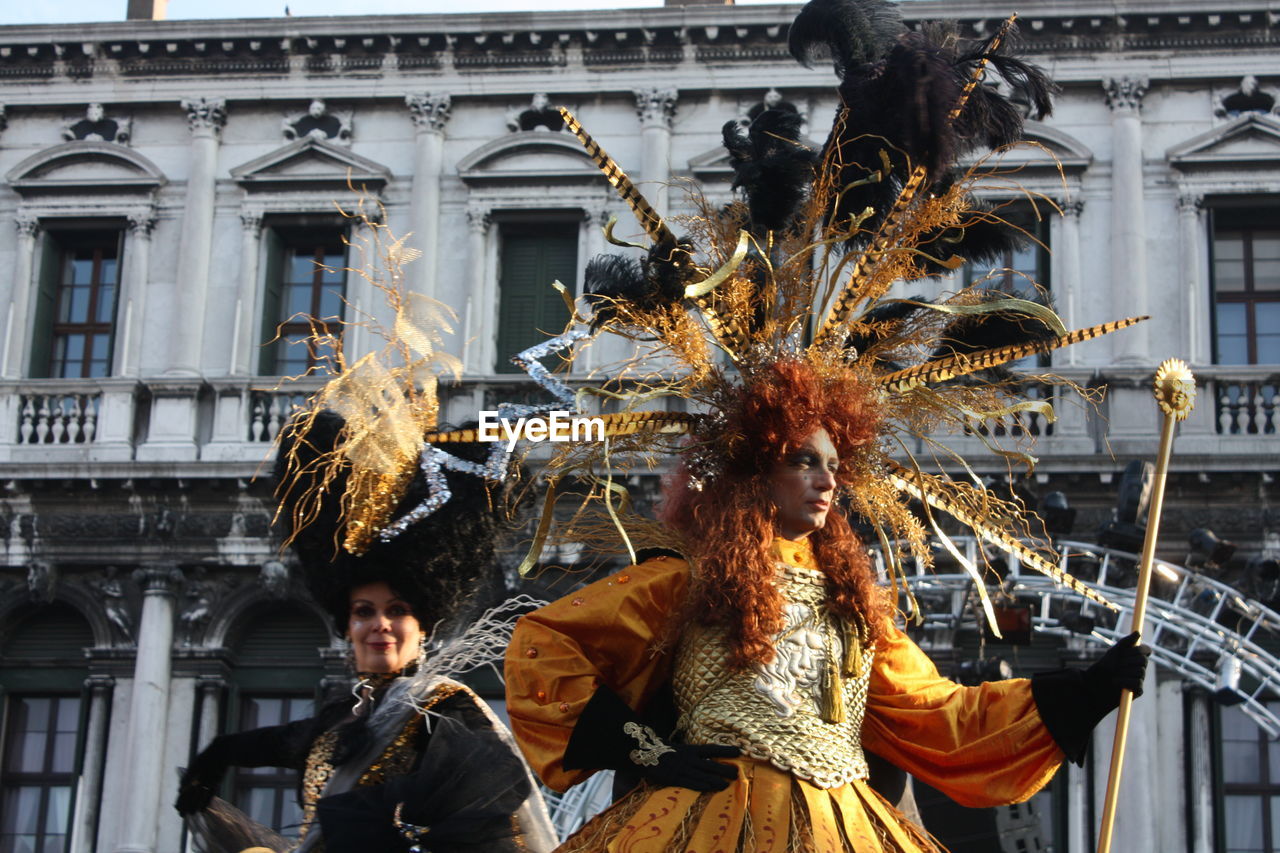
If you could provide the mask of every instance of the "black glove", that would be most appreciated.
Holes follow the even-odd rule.
[[[1138,642],[1139,632],[1134,632],[1115,643],[1101,658],[1086,670],[1066,669],[1032,675],[1032,693],[1042,720],[1068,759],[1082,766],[1092,729],[1120,704],[1121,690],[1130,689],[1136,697],[1141,696],[1146,669],[1151,648]]]
[[[696,745],[666,742],[609,688],[600,686],[585,707],[575,726],[564,755],[563,764],[566,769],[611,769],[632,772],[659,786],[681,787],[699,791],[721,791],[738,776],[736,767],[713,759],[738,757],[742,752],[737,747],[720,745]]]
[[[175,809],[184,817],[206,809],[215,795],[231,762],[231,751],[228,736],[221,736],[214,739],[192,762],[182,774]]]

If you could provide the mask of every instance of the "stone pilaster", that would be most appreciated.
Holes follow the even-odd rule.
[[[156,804],[167,800],[169,792],[164,789],[165,774],[163,741],[167,718],[171,676],[171,652],[174,634],[174,613],[175,595],[183,580],[182,571],[173,565],[159,564],[136,570],[132,575],[144,594],[139,630],[128,725],[128,755],[125,779],[121,780],[124,792],[122,835],[113,849],[117,853],[156,853],[158,818]]]
[[[669,184],[671,177],[671,156],[672,128],[679,94],[676,89],[652,87],[634,90],[637,114],[641,124],[641,191],[660,214],[664,216],[668,213]]]
[[[410,264],[405,274],[412,290],[436,297],[439,262],[440,199],[444,149],[444,130],[450,116],[451,98],[446,94],[406,95],[405,101],[415,126],[415,165],[412,182],[411,203],[412,243],[423,250],[423,257]]]
[[[226,120],[226,107],[223,98],[203,98],[185,99],[180,103],[186,112],[191,136],[191,152],[180,242],[175,287],[181,289],[180,297],[173,300],[173,320],[170,326],[170,360],[166,367],[169,372],[198,376],[201,371],[200,358],[209,276],[216,190],[217,162],[220,134]]]
[[[1203,193],[1183,192],[1178,196],[1179,225],[1181,252],[1180,265],[1183,276],[1179,285],[1185,294],[1183,338],[1189,348],[1186,357],[1192,365],[1208,364],[1212,361],[1211,326],[1212,311],[1211,290],[1208,278],[1206,244],[1209,237],[1205,222]]]
[[[107,721],[109,714],[111,694],[116,680],[108,675],[93,675],[86,680],[85,685],[89,705],[82,766],[75,799],[76,803],[71,832],[71,853],[94,853],[102,792],[104,762],[107,749]]]
[[[234,376],[247,376],[257,374],[257,364],[253,362],[261,343],[257,330],[261,316],[257,311],[258,275],[263,212],[254,210],[241,210],[240,217],[242,229],[241,252],[235,316],[235,328],[231,353],[230,374]],[[274,310],[273,306],[262,305],[260,310],[265,313]]]
[[[1104,79],[1103,85],[1106,102],[1112,113],[1113,152],[1112,167],[1111,288],[1113,313],[1116,318],[1149,314],[1150,302],[1145,243],[1146,237],[1143,170],[1143,140],[1141,105],[1148,86],[1147,79],[1126,77]],[[1145,323],[1114,336],[1112,343],[1115,362],[1127,365],[1145,365],[1151,362],[1148,327]]]
[[[1092,322],[1083,318],[1080,304],[1082,281],[1082,258],[1080,252],[1080,219],[1084,205],[1081,200],[1072,200],[1061,204],[1062,215],[1058,223],[1058,240],[1050,243],[1056,264],[1050,286],[1058,295],[1058,301],[1064,313],[1065,326],[1069,329],[1082,327]],[[1067,347],[1057,352],[1067,365],[1075,366],[1079,363],[1080,355],[1077,347]]]
[[[20,213],[14,220],[18,232],[12,289],[4,330],[6,342],[0,378],[15,379],[28,374],[29,346],[32,320],[31,316],[32,294],[35,284],[33,277],[34,254],[39,227],[38,219]]]
[[[487,259],[488,237],[492,222],[491,210],[486,206],[474,204],[468,207],[466,214],[469,230],[467,262],[470,273],[470,284],[466,308],[467,341],[464,345],[464,370],[472,373],[489,374],[494,372],[496,355],[496,331],[492,322],[497,315],[493,307],[497,305],[497,282],[491,281],[487,271]]]
[[[146,290],[149,278],[151,238],[156,222],[155,211],[134,212],[128,215],[128,237],[125,247],[125,262],[121,300],[118,311],[117,346],[114,374],[129,377],[136,377],[141,373],[142,345],[144,334]]]

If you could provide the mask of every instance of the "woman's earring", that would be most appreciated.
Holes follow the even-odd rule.
[[[418,667],[420,672],[424,669],[428,653],[429,645],[429,636],[425,633],[420,634],[419,649],[417,660]]]

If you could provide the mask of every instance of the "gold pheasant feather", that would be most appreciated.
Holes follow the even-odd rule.
[[[1132,326],[1147,319],[1147,315],[1128,318],[1072,331],[1064,335],[1042,341],[1022,343],[964,354],[956,354],[883,375],[878,380],[882,388],[891,393],[900,394],[924,384],[943,381],[1001,365],[1035,354],[1045,353],[1054,349],[1093,339],[1112,332]]]
[[[956,485],[919,471],[913,471],[895,462],[889,461],[889,477],[894,486],[916,499],[948,514],[973,530],[979,537],[1021,560],[1026,565],[1044,574],[1056,582],[1101,605],[1118,611],[1119,607],[1104,596],[1046,559],[1043,555],[1023,543],[1005,530],[986,523],[972,514],[947,494],[949,485],[953,490]]]
[[[674,241],[674,236],[661,217],[643,196],[635,185],[620,167],[583,127],[569,109],[559,106],[559,112],[564,120],[567,129],[577,137],[606,178],[632,210],[649,237],[656,242]]]

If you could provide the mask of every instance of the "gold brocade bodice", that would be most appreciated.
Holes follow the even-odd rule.
[[[860,743],[873,652],[857,643],[850,651],[857,659],[852,676],[829,678],[829,673],[841,666],[850,634],[842,618],[829,611],[824,576],[820,570],[779,562],[775,581],[785,600],[783,629],[774,637],[775,658],[768,664],[756,664],[737,670],[730,668],[726,630],[719,626],[693,625],[683,633],[674,658],[673,687],[680,727],[688,743],[712,743],[739,746],[747,755],[768,762],[822,788],[833,788],[869,775]],[[840,694],[835,701],[843,710],[834,717],[826,708],[834,698],[823,694],[834,690]]]

